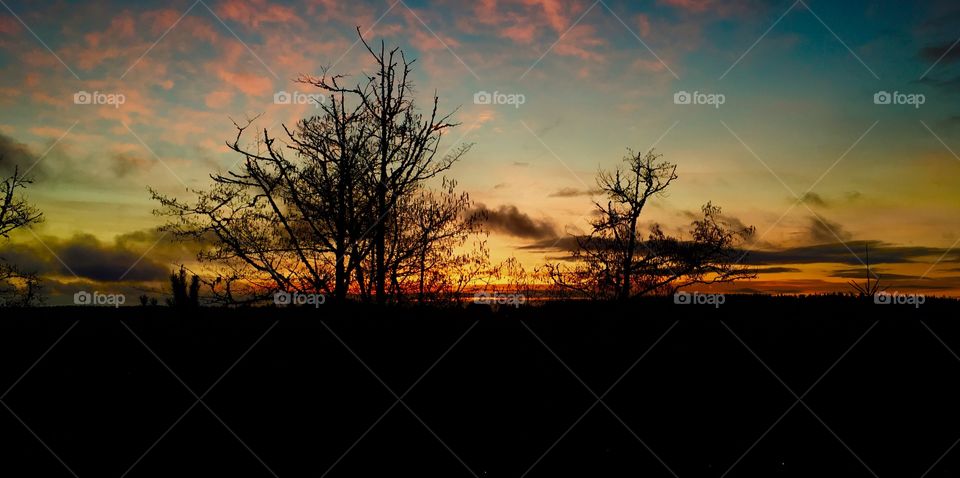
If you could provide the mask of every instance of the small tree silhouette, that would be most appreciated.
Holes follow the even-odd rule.
[[[662,159],[662,155],[650,151],[643,153],[629,150],[623,159],[624,165],[611,171],[600,170],[597,176],[597,191],[605,197],[606,204],[596,200],[590,231],[574,237],[578,246],[571,252],[571,264],[546,264],[546,271],[554,284],[560,288],[596,298],[625,300],[647,294],[671,294],[680,288],[696,284],[715,284],[755,277],[754,271],[739,264],[743,257],[739,246],[753,235],[755,229],[724,218],[720,207],[708,202],[701,208],[702,217],[692,222],[688,238],[669,235],[656,223],[645,233],[640,221],[646,206],[656,198],[665,196],[668,188],[677,177],[675,165]]]
[[[173,298],[168,300],[168,306],[180,308],[194,308],[199,307],[199,295],[200,281],[199,276],[193,274],[188,285],[186,267],[181,266],[179,272],[171,273],[170,277],[171,287],[173,294]]]
[[[857,291],[860,297],[871,297],[881,292],[885,291],[887,287],[881,287],[879,277],[872,273],[870,266],[869,249],[869,243],[865,243],[865,255],[866,281],[864,284],[859,284],[853,281],[849,281],[849,285]],[[871,284],[871,276],[873,275],[875,280]]]

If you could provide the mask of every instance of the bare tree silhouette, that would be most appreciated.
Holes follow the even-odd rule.
[[[470,145],[463,145],[437,158],[438,147],[445,132],[460,124],[451,122],[452,113],[438,115],[439,97],[434,93],[431,109],[427,115],[421,113],[413,98],[414,86],[409,77],[415,60],[408,60],[399,48],[387,50],[382,40],[378,50],[374,50],[357,27],[357,35],[376,65],[376,71],[357,84],[349,86],[342,83],[346,76],[332,74],[326,69],[321,76],[300,76],[299,82],[312,85],[333,96],[350,97],[359,104],[358,111],[370,127],[370,146],[375,153],[369,157],[373,183],[373,204],[374,208],[372,260],[373,264],[372,278],[374,294],[378,303],[386,303],[389,277],[388,236],[392,217],[396,217],[401,199],[412,193],[423,182],[446,171],[469,150]]]
[[[388,272],[388,292],[391,297],[402,298],[405,291],[415,290],[418,303],[453,299],[467,286],[473,283],[475,278],[458,273],[458,265],[479,259],[481,264],[489,258],[477,248],[463,252],[462,248],[469,238],[482,233],[482,215],[469,212],[473,205],[467,193],[456,193],[456,181],[444,179],[442,187],[436,190],[420,189],[414,194],[401,197],[396,207],[397,214],[387,223],[389,227],[386,239],[385,267]]]
[[[42,213],[27,201],[22,192],[32,183],[31,179],[20,173],[18,166],[14,166],[13,171],[0,182],[0,240],[7,241],[13,231],[42,222]],[[21,270],[21,268],[4,260],[0,256],[0,305],[30,305],[40,301],[40,284],[39,277],[34,273]],[[3,165],[3,157],[0,157],[0,165]]]
[[[16,229],[42,222],[42,213],[29,204],[21,192],[32,184],[32,180],[19,173],[19,167],[14,166],[13,172],[0,183],[0,237],[7,239],[10,233]],[[4,159],[0,157],[0,164]]]
[[[597,176],[598,189],[606,198],[606,204],[595,202],[595,214],[589,234],[576,237],[578,247],[572,253],[571,264],[547,264],[546,271],[553,283],[563,289],[580,292],[591,297],[624,300],[635,296],[659,292],[672,292],[689,285],[727,282],[755,276],[750,270],[737,264],[738,254],[737,245],[753,234],[754,228],[729,224],[723,219],[720,208],[709,203],[702,207],[702,218],[692,222],[689,240],[667,235],[659,225],[654,224],[645,238],[638,221],[650,199],[662,196],[677,177],[676,166],[662,159],[662,155],[653,152],[641,153],[628,150],[624,168],[617,168],[612,172],[600,170]]]
[[[218,267],[206,281],[217,298],[227,302],[264,299],[276,290],[326,293],[341,301],[351,294],[380,303],[403,300],[403,296],[415,291],[421,302],[454,285],[437,276],[467,258],[457,252],[471,234],[481,233],[480,221],[467,214],[472,204],[468,195],[455,192],[456,182],[441,176],[470,149],[470,145],[457,145],[445,153],[437,152],[444,133],[458,124],[437,113],[439,99],[434,93],[432,110],[424,116],[412,100],[411,64],[397,48],[388,52],[382,42],[377,53],[360,37],[377,66],[377,73],[353,87],[341,86],[343,75],[303,76],[297,81],[318,87],[330,100],[318,102],[321,114],[299,121],[293,129],[284,126],[287,141],[280,143],[264,130],[249,147],[239,144],[255,118],[237,126],[237,136],[227,145],[245,159],[238,171],[212,175],[212,188],[193,191],[197,201],[189,202],[150,190],[161,206],[155,213],[171,218],[162,229],[206,244],[198,258]],[[238,284],[246,284],[246,298],[238,297]],[[440,180],[439,190],[430,189],[431,180]]]
[[[888,287],[880,285],[880,277],[871,271],[869,253],[869,243],[865,243],[865,263],[864,261],[866,279],[864,284],[859,284],[853,281],[849,281],[849,285],[855,290],[860,297],[872,297],[877,294],[886,290]],[[871,276],[875,279],[873,283],[871,283]]]

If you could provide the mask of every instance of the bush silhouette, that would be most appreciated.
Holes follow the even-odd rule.
[[[173,295],[172,299],[168,299],[168,306],[180,308],[194,308],[199,307],[199,295],[200,281],[198,276],[194,274],[191,278],[188,285],[186,269],[182,265],[179,272],[171,273],[170,277],[171,287]]]

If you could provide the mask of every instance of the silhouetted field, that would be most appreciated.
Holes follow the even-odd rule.
[[[315,309],[205,309],[189,315],[166,308],[54,308],[2,311],[0,332],[0,394],[8,410],[0,410],[0,437],[5,465],[31,471],[26,476],[110,476],[434,476],[441,477],[596,476],[844,476],[957,476],[960,471],[960,448],[950,449],[960,437],[960,361],[950,349],[960,350],[958,302],[929,300],[922,307],[889,306],[829,297],[799,299],[730,296],[721,308],[677,304],[656,298],[627,304],[549,303],[541,307],[432,309],[321,306]]]

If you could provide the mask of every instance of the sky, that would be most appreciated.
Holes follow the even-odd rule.
[[[293,80],[324,71],[356,75],[370,68],[355,28],[371,40],[396,45],[415,58],[417,93],[424,102],[435,92],[461,125],[445,138],[444,148],[473,142],[470,153],[448,173],[473,200],[492,211],[490,243],[495,260],[515,256],[528,268],[566,256],[570,236],[587,228],[597,170],[614,168],[628,151],[654,149],[677,166],[677,178],[668,195],[649,205],[642,220],[682,235],[702,204],[712,200],[730,221],[757,227],[747,262],[762,271],[757,278],[723,287],[726,291],[781,293],[844,291],[848,280],[863,278],[863,247],[870,242],[872,267],[892,289],[960,296],[960,187],[960,37],[960,5],[955,2],[687,0],[600,0],[355,1],[315,0],[292,2],[194,0],[155,2],[48,2],[1,0],[0,5],[0,169],[25,164],[35,180],[27,195],[45,214],[45,223],[15,234],[1,255],[45,273],[52,296],[83,286],[120,289],[159,285],[174,266],[191,260],[195,252],[159,234],[148,187],[175,196],[210,184],[209,174],[230,169],[240,159],[224,145],[235,136],[234,122],[252,118],[273,134],[318,110],[310,103],[274,101],[284,91],[298,100],[315,91]]]

